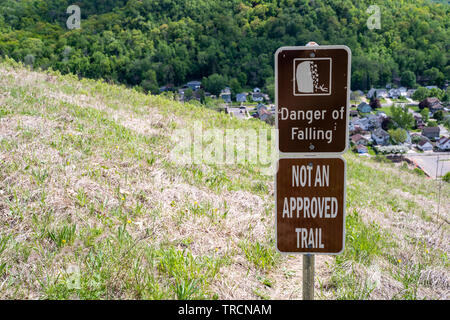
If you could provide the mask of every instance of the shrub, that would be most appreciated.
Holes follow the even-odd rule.
[[[450,183],[450,171],[446,173],[442,178],[442,180],[446,181],[444,182]]]

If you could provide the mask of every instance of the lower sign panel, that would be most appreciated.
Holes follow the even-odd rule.
[[[337,158],[304,158],[296,159],[290,158],[280,159],[278,163],[278,171],[276,177],[276,227],[277,247],[280,252],[287,253],[340,254],[344,250],[345,222],[345,196],[346,164],[343,158]]]

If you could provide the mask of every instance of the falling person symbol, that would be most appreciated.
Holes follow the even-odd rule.
[[[328,93],[328,88],[322,84],[319,85],[319,78],[318,67],[316,63],[312,61],[304,61],[297,66],[296,71],[296,79],[298,91],[302,93],[318,93],[323,92]]]

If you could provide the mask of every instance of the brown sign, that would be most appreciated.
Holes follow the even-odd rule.
[[[344,247],[345,186],[346,166],[345,159],[339,158],[288,158],[280,159],[278,163],[278,171],[276,177],[276,227],[277,247],[280,252],[289,253],[340,254]]]
[[[348,108],[350,96],[350,78],[351,50],[345,46],[306,46],[304,47],[283,47],[277,50],[275,57],[277,124],[279,131],[279,151],[285,153],[307,153],[311,154],[328,153],[340,154],[346,151],[348,143]]]

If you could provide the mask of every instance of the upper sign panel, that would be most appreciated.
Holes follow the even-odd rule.
[[[347,150],[348,142],[348,116],[350,88],[350,78],[351,50],[345,46],[306,46],[304,47],[283,47],[277,50],[275,57],[277,120],[277,127],[279,131],[279,152],[290,154],[342,154]]]

